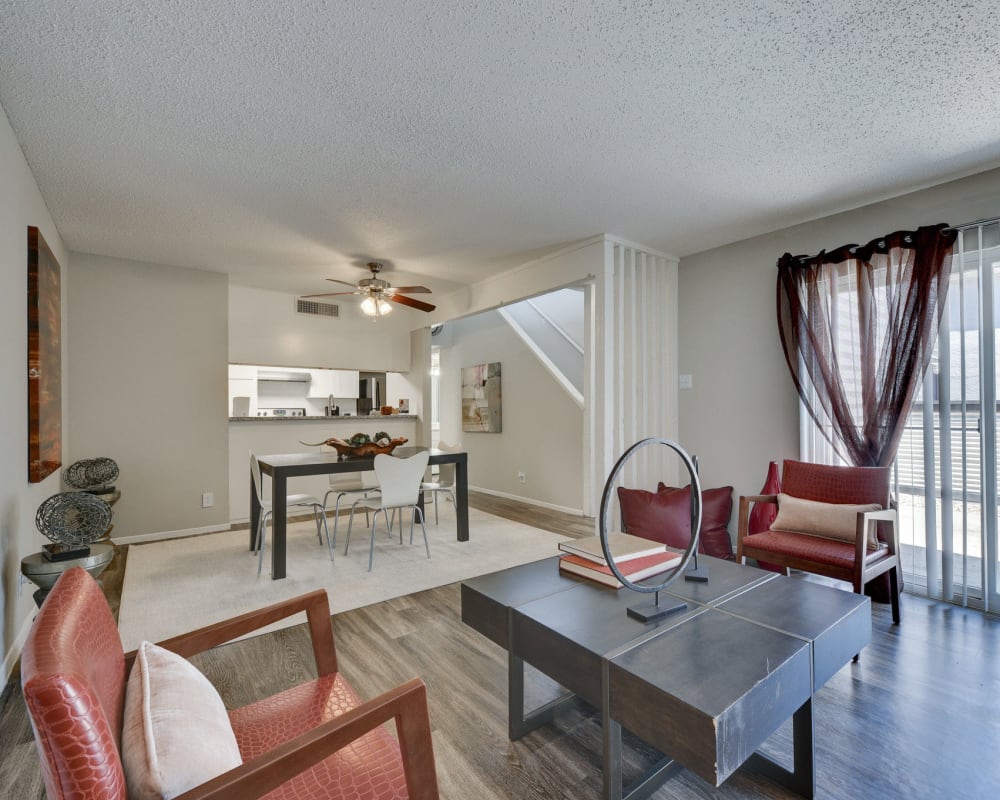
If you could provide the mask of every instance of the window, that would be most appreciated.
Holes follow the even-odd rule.
[[[999,609],[997,539],[997,365],[1000,361],[996,326],[1000,321],[1000,223],[994,221],[962,227],[953,258],[947,302],[932,360],[911,410],[893,467],[894,493],[900,514],[900,534],[904,580],[908,589],[955,602],[993,610]],[[830,464],[840,461],[803,407],[801,428],[802,458]],[[851,286],[848,281],[838,281],[836,307],[849,311]],[[842,352],[852,352],[852,342],[843,337],[838,341]],[[844,326],[846,338],[852,326]]]

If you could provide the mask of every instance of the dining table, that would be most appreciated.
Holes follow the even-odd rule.
[[[341,473],[350,473],[374,470],[374,456],[342,456],[334,452],[314,452],[267,455],[257,456],[261,472],[272,478],[272,518],[271,579],[276,580],[286,578],[286,555],[288,479],[302,476]],[[419,446],[396,447],[391,455],[404,458],[426,450],[429,454],[429,465],[455,463],[455,492],[458,541],[469,541],[468,490],[468,460],[466,452],[454,452]],[[249,543],[251,551],[255,546],[255,538],[261,510],[251,475]],[[417,502],[423,514],[423,491]]]

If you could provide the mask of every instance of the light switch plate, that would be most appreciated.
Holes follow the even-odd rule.
[[[693,388],[693,376],[690,374],[680,374],[679,377],[679,389],[684,390],[689,390]]]

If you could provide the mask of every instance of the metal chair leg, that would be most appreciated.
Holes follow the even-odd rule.
[[[428,560],[430,557],[429,544],[427,536],[426,529],[424,522],[424,514],[420,511],[419,506],[414,506],[415,515],[419,513],[421,527],[423,532],[426,553]]]
[[[345,549],[344,553],[346,557],[348,552],[351,533],[352,532],[353,520],[357,501],[352,504],[347,533],[345,539]]]
[[[262,571],[263,556],[266,542],[266,523],[272,512],[270,510],[261,513],[259,523],[257,541],[258,567],[257,574],[260,575]]]
[[[333,560],[333,551],[335,550],[338,533],[339,515],[339,508],[341,499],[345,496],[345,493],[341,492],[337,496],[335,502],[335,506],[334,529],[332,542],[330,546],[331,550],[331,560]]]
[[[314,521],[316,525],[318,541],[321,546],[323,542],[322,534],[322,530],[320,522],[319,512],[319,508],[318,504],[313,506],[314,517]],[[324,518],[325,516],[325,509],[324,511]]]
[[[331,545],[329,529],[327,519],[325,506],[317,506],[316,507],[319,511],[324,531],[326,535],[326,541],[331,560],[333,561],[334,554]],[[322,537],[321,539],[321,545],[322,543]]]
[[[370,549],[368,571],[372,571],[373,562],[374,544],[375,532],[377,525],[378,510],[375,510],[373,514],[370,539]],[[385,515],[385,510],[382,508],[383,515]]]

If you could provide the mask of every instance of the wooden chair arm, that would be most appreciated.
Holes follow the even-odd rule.
[[[178,796],[177,800],[242,800],[260,797],[379,726],[394,719],[397,729],[408,793],[411,800],[438,800],[438,790],[424,683],[418,679],[411,680],[285,743],[263,755]]]
[[[328,597],[325,590],[320,589],[302,595],[173,637],[157,644],[186,658],[237,638],[300,612],[306,612],[318,675],[332,674],[337,671],[337,662]],[[135,656],[135,650],[125,655],[127,669],[131,669]]]
[[[856,563],[863,563],[867,553],[867,546],[869,526],[881,522],[889,522],[888,547],[890,554],[895,555],[898,551],[898,512],[893,508],[874,511],[858,512],[855,545],[855,553]]]
[[[744,537],[748,535],[748,527],[751,504],[762,503],[766,503],[777,504],[777,495],[751,495],[749,496],[740,496],[738,518],[737,543],[741,542]]]

